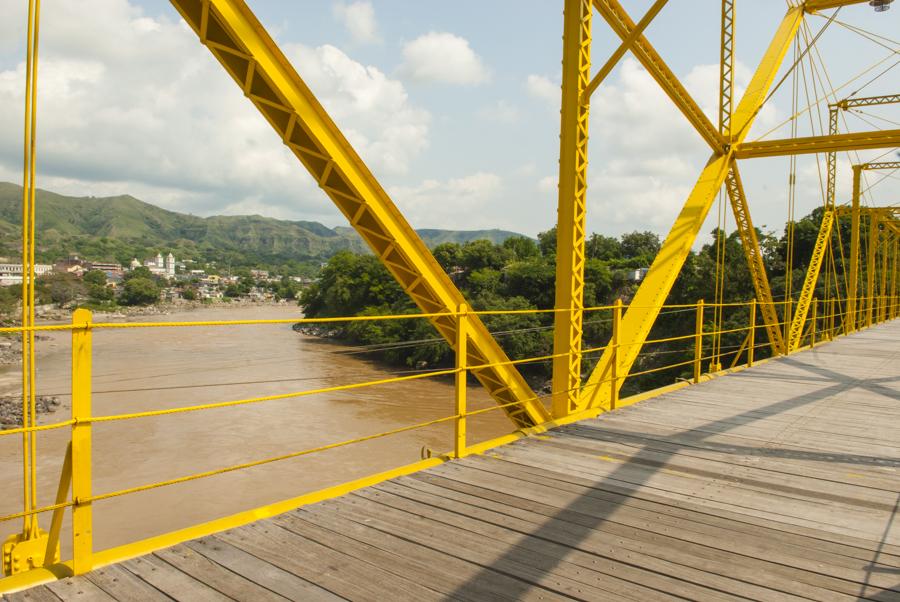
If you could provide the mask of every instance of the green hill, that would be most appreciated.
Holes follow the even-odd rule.
[[[133,257],[142,258],[158,252],[172,251],[177,257],[238,267],[247,266],[318,263],[340,250],[365,251],[365,244],[350,227],[329,228],[317,222],[281,220],[259,216],[213,216],[205,218],[166,210],[127,195],[111,197],[70,197],[38,189],[36,223],[39,261],[53,261],[74,252],[93,260],[114,260],[125,264]],[[0,253],[13,257],[19,256],[22,188],[16,184],[0,182]],[[430,247],[443,242],[463,242],[483,238],[497,243],[517,234],[499,230],[469,231],[421,230],[420,234]]]

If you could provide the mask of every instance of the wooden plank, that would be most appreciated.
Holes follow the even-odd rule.
[[[235,547],[222,540],[211,537],[205,537],[200,539],[190,541],[185,544],[189,548],[237,574],[249,576],[258,584],[286,598],[300,602],[334,602],[342,598],[287,571],[273,565],[249,553]]]
[[[514,580],[503,574],[492,571],[479,580],[477,591],[470,591],[464,587],[474,576],[480,576],[482,567],[464,560],[438,552],[430,548],[343,518],[329,512],[319,512],[315,506],[282,515],[274,519],[282,526],[321,543],[337,547],[344,553],[367,562],[373,562],[394,573],[407,576],[424,583],[446,595],[454,594],[456,598],[474,600],[508,600],[507,592],[517,585]],[[530,600],[567,599],[543,590],[539,592],[526,592],[522,599]]]
[[[201,602],[218,602],[230,600],[227,596],[175,568],[153,555],[148,555],[125,561],[120,565],[157,589],[178,600],[189,600]]]
[[[114,600],[114,598],[86,579],[66,578],[47,584],[46,587],[64,602],[78,601],[79,602],[109,602]]]
[[[11,602],[60,602],[60,598],[51,592],[47,587],[42,585],[23,591],[3,595],[0,599]]]
[[[261,602],[285,602],[286,598],[252,581],[252,573],[246,573],[246,577],[236,574],[212,561],[188,547],[183,545],[178,545],[158,551],[154,555],[181,571],[232,599],[239,600],[257,600]]]
[[[353,495],[349,495],[323,504],[321,510],[329,509],[353,520],[364,521],[368,525],[388,533],[392,533],[440,551],[478,564],[491,571],[501,572],[516,578],[516,583],[508,594],[514,598],[533,587],[540,587],[555,593],[578,599],[615,600],[621,599],[623,590],[640,590],[629,583],[610,577],[597,587],[597,579],[582,568],[560,559],[558,555],[520,547],[496,540],[483,538],[463,528],[454,527],[404,512]],[[476,590],[481,586],[476,580],[466,584]],[[647,600],[659,599],[650,595]],[[480,580],[481,573],[473,579]]]
[[[113,565],[96,569],[86,575],[85,578],[103,590],[113,598],[117,600],[134,600],[159,601],[175,599],[166,595],[124,568],[118,565]]]
[[[438,600],[442,598],[439,593],[425,586],[414,583],[373,566],[357,562],[353,559],[288,531],[267,520],[216,535],[214,539],[221,539],[262,559],[302,578],[313,582],[341,597],[356,600],[384,600],[390,598],[401,599]]]

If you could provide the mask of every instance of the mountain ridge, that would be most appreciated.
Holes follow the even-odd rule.
[[[235,216],[221,215],[202,217],[165,209],[127,194],[107,197],[73,197],[38,188],[36,219],[38,260],[51,261],[74,252],[98,261],[113,260],[125,263],[135,256],[154,254],[167,249],[173,251],[177,257],[238,266],[317,263],[342,250],[368,252],[365,244],[352,228],[345,226],[330,228],[318,222],[299,220],[284,220],[256,215]],[[22,187],[14,183],[0,182],[0,233],[4,241],[0,251],[5,255],[17,255],[15,238],[20,237]],[[443,242],[463,242],[484,238],[496,243],[520,234],[499,229],[462,231],[434,229],[416,230],[430,248]]]

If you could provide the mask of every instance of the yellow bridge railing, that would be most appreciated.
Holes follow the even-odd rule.
[[[473,410],[467,404],[467,376],[471,371],[503,364],[520,365],[551,360],[559,355],[546,355],[489,364],[467,364],[468,320],[471,315],[554,314],[561,310],[470,311],[464,304],[454,313],[262,320],[109,323],[93,322],[90,310],[76,309],[69,324],[0,328],[0,333],[21,333],[31,331],[72,331],[71,419],[41,425],[29,423],[27,410],[23,415],[24,426],[0,431],[0,438],[20,434],[27,446],[39,432],[68,428],[71,432],[54,504],[35,507],[26,493],[22,512],[0,516],[0,526],[16,519],[35,522],[37,516],[52,512],[49,532],[38,531],[37,536],[12,535],[3,547],[5,579],[0,579],[0,593],[68,574],[80,574],[103,565],[292,509],[302,504],[332,497],[390,478],[429,467],[453,458],[460,458],[556,426],[587,418],[641,400],[669,389],[699,382],[704,379],[704,362],[708,362],[710,377],[721,370],[722,356],[732,355],[732,370],[744,356],[744,366],[754,366],[757,350],[769,346],[769,341],[758,341],[757,301],[739,303],[668,305],[661,309],[693,313],[694,331],[683,335],[648,340],[641,344],[647,346],[683,341],[694,354],[690,359],[621,374],[614,369],[608,378],[592,386],[609,386],[612,393],[610,406],[592,409],[470,446],[467,436],[467,421],[472,417],[506,407],[499,405]],[[226,401],[130,413],[95,415],[91,408],[92,382],[93,332],[106,329],[164,328],[289,324],[309,324],[418,319],[452,316],[458,324],[453,368],[431,370],[370,381]],[[454,414],[367,435],[169,479],[101,493],[92,490],[92,424],[213,410],[403,382],[453,376],[455,383]],[[221,519],[103,551],[93,550],[93,503],[103,500],[292,459],[444,423],[454,424],[453,448],[446,453],[390,470]],[[813,301],[802,339],[810,346],[856,329],[844,327],[848,323],[866,327],[875,321],[893,319],[900,313],[898,299],[883,296],[872,299],[858,298],[855,308],[874,302],[879,308],[871,320],[846,320],[846,300]],[[679,368],[691,378],[678,378],[670,385],[619,400],[619,392],[623,380]],[[625,305],[618,301],[615,305],[587,308],[586,312],[611,311],[611,337],[606,346],[582,349],[582,357],[612,349],[613,356],[633,342],[619,340],[619,325]],[[716,308],[748,308],[747,325],[728,329],[705,329],[707,311]],[[59,562],[59,545],[65,508],[72,508],[72,560]],[[704,339],[745,332],[742,344],[728,348],[713,344],[716,353],[705,352]],[[513,405],[536,400],[546,404],[556,391],[505,405]],[[788,306],[793,301],[780,301],[776,305]],[[782,329],[790,319],[778,324]]]

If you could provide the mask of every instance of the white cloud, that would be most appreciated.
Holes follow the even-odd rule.
[[[380,167],[385,173],[404,174],[412,160],[427,147],[429,112],[411,105],[403,85],[398,81],[390,79],[375,67],[361,65],[333,46],[325,45],[314,50],[301,46],[287,46],[288,55],[360,154],[375,167]]]
[[[549,103],[553,107],[559,107],[561,98],[561,91],[559,83],[555,83],[545,76],[531,74],[527,76],[525,85],[527,92],[534,97]]]
[[[216,61],[181,22],[167,17],[151,18],[126,0],[60,0],[43,18],[39,92],[38,185],[76,194],[130,193],[170,208],[204,214],[251,206],[267,214],[339,221],[338,212]],[[403,173],[427,144],[430,114],[412,105],[402,84],[375,68],[358,63],[333,46],[312,49],[297,45],[283,47],[301,74],[376,173]],[[24,79],[24,64],[0,72],[0,132],[21,132]],[[19,136],[0,137],[0,174],[18,174],[21,167]],[[84,14],[104,15],[102,19],[83,19]]]
[[[429,32],[406,44],[403,48],[404,61],[400,68],[400,72],[414,80],[462,85],[477,85],[489,80],[490,74],[480,57],[474,52],[465,38],[444,32]]]
[[[479,117],[487,121],[505,124],[514,124],[520,121],[522,115],[520,110],[516,106],[509,102],[501,99],[494,103],[481,108],[478,113]]]
[[[467,176],[445,180],[428,179],[415,186],[396,186],[389,189],[389,193],[403,213],[415,228],[431,227],[436,228],[463,229],[494,228],[499,227],[496,214],[490,210],[490,201],[499,201],[505,185],[499,175],[487,172],[477,172]]]
[[[368,0],[362,0],[347,4],[343,2],[339,2],[333,6],[333,14],[343,25],[348,31],[355,42],[360,43],[371,43],[379,41],[378,29],[373,6]]]
[[[537,189],[543,193],[547,193],[558,189],[558,176],[546,176],[537,181]]]

